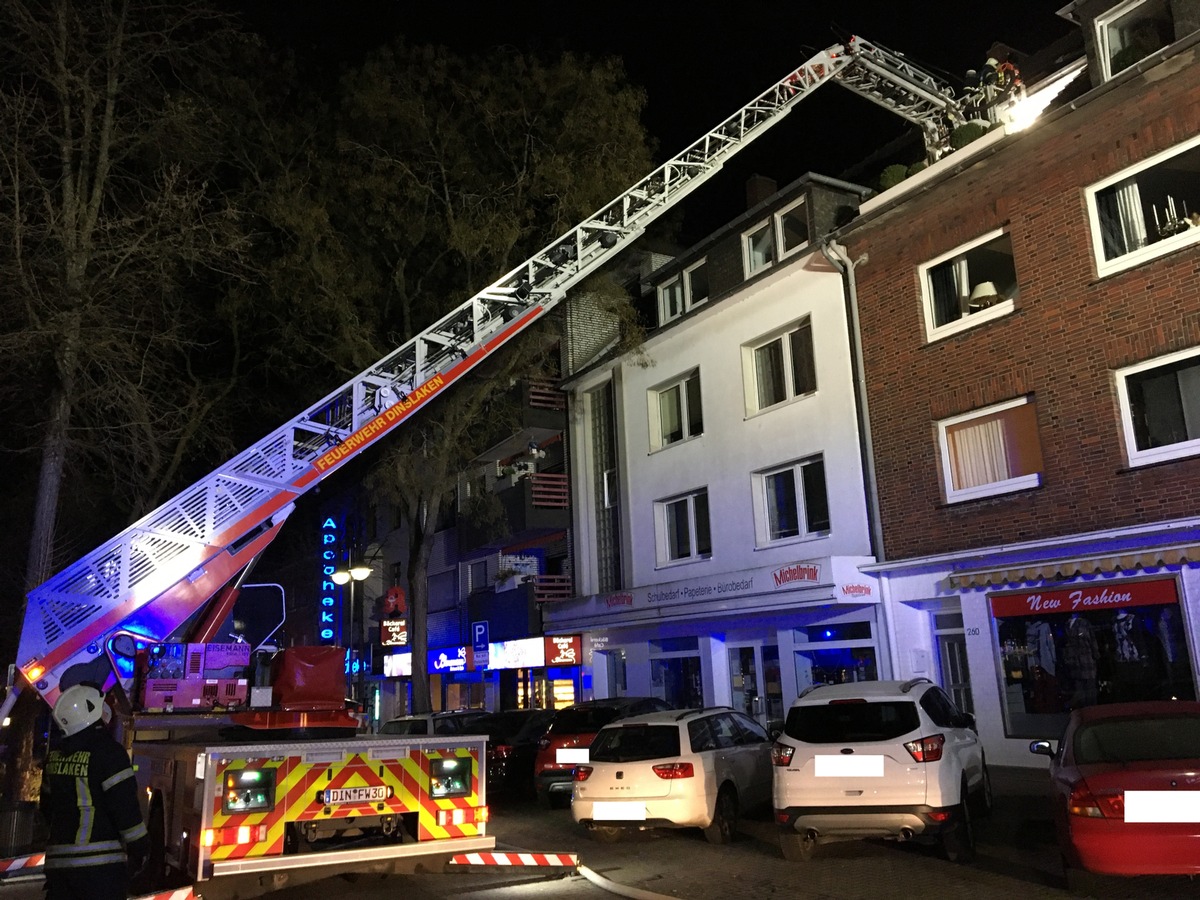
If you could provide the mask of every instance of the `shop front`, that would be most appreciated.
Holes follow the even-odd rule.
[[[655,696],[678,708],[728,704],[754,717],[768,727],[780,725],[794,697],[813,684],[878,679],[888,670],[887,650],[876,585],[858,572],[859,558],[833,557],[657,585],[557,603],[543,611],[547,630],[583,631],[584,679],[590,677],[594,696]]]

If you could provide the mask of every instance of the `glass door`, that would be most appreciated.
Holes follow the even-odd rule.
[[[732,702],[733,708],[753,717],[768,729],[774,724],[781,725],[783,717],[783,702],[778,645],[760,642],[747,645],[728,646],[728,653]]]

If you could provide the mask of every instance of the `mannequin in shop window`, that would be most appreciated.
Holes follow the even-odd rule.
[[[1148,633],[1140,617],[1122,608],[1114,616],[1112,630],[1115,641],[1113,675],[1113,702],[1149,699],[1158,696],[1153,683],[1155,679],[1152,665],[1151,646]]]
[[[1163,699],[1194,699],[1194,693],[1188,656],[1178,609],[1174,606],[1164,606],[1160,612],[1155,627],[1156,635],[1161,646],[1166,678],[1165,690],[1163,692]]]
[[[1028,711],[1036,713],[1053,713],[1061,710],[1061,702],[1059,698],[1057,674],[1057,655],[1053,632],[1050,623],[1043,619],[1035,619],[1028,622],[1026,628],[1026,661],[1030,677],[1027,702]]]
[[[1096,704],[1098,699],[1098,668],[1099,650],[1096,636],[1089,621],[1079,613],[1073,613],[1067,623],[1062,662],[1068,689],[1068,708],[1075,709]]]

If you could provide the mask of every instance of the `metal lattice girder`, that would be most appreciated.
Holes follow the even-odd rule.
[[[128,630],[161,640],[171,636],[267,546],[298,497],[403,422],[435,396],[555,306],[575,284],[612,259],[643,233],[648,225],[718,171],[724,162],[776,123],[812,91],[843,73],[856,60],[838,45],[817,54],[722,123],[570,231],[307,410],[31,592],[17,659],[24,675],[49,702],[57,696],[59,679],[69,666],[94,660],[113,631]]]

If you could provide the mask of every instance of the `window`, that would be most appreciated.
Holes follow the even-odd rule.
[[[491,587],[487,577],[488,567],[488,561],[485,559],[471,562],[468,567],[468,588],[469,592],[476,592]]]
[[[761,547],[780,542],[828,533],[831,523],[823,460],[817,456],[759,472],[752,476],[756,497],[756,532],[757,546]]]
[[[1041,482],[1042,459],[1036,421],[1036,404],[1027,397],[939,422],[938,427],[946,500],[953,502],[1000,494],[1038,486]]]
[[[743,363],[747,371],[747,413],[751,414],[816,391],[815,361],[810,319],[806,319],[768,337],[765,341],[743,348]]]
[[[707,489],[702,489],[683,496],[656,503],[656,523],[659,564],[668,564],[697,559],[710,558],[712,549],[710,533]]]
[[[772,266],[776,258],[775,249],[774,226],[773,219],[761,224],[743,236],[743,244],[745,269],[747,277]]]
[[[920,267],[927,332],[931,339],[944,336],[1011,312],[1018,292],[1016,275],[1010,236],[1003,232],[994,232]]]
[[[1105,15],[1096,19],[1098,45],[1105,79],[1110,78],[1173,42],[1174,28],[1169,0],[1134,0],[1117,7]]]
[[[785,258],[809,244],[809,235],[806,203],[802,198],[778,213],[775,218],[778,224],[779,234],[780,257]]]
[[[694,371],[683,378],[660,388],[650,391],[650,429],[652,449],[658,449],[703,433],[703,424],[699,372]]]
[[[1200,240],[1200,138],[1195,138],[1182,145],[1150,158],[1135,169],[1128,169],[1088,189],[1089,209],[1098,274],[1107,275],[1154,258]]]
[[[1117,387],[1129,462],[1135,466],[1200,454],[1200,349],[1191,349],[1117,372]]]
[[[680,274],[658,287],[659,309],[659,326],[664,325],[707,300],[709,293],[706,260],[702,259],[687,268]]]

